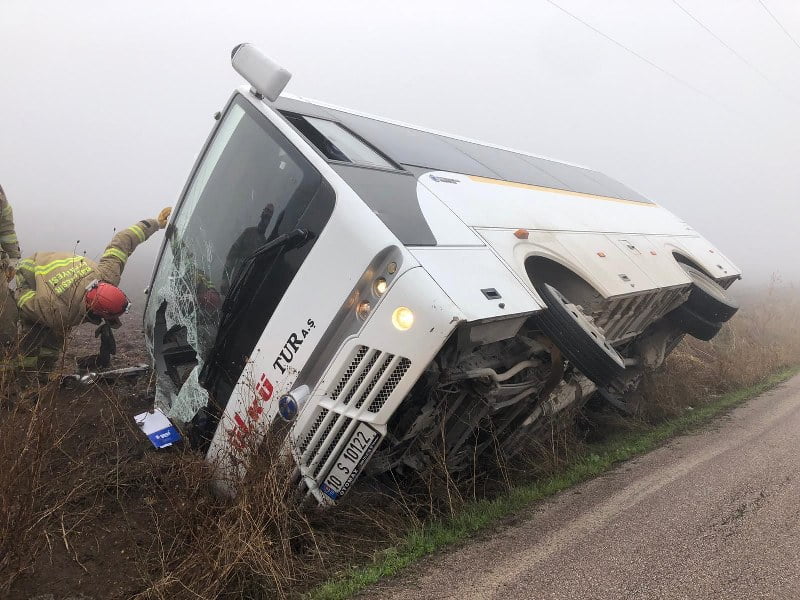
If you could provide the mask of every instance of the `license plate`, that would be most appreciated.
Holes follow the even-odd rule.
[[[379,432],[366,423],[360,423],[358,427],[354,430],[349,440],[335,461],[331,470],[328,474],[323,483],[319,486],[320,490],[332,499],[336,500],[345,494],[375,449],[382,436]]]

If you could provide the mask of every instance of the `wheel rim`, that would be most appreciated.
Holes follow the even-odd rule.
[[[568,313],[572,317],[574,322],[590,336],[596,344],[601,349],[621,367],[625,368],[625,363],[623,358],[609,343],[601,329],[574,304],[569,301],[565,296],[555,288],[549,284],[544,284],[548,290],[557,300],[563,304]]]

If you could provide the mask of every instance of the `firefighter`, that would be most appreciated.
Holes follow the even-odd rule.
[[[110,335],[110,327],[120,327],[119,317],[127,311],[130,304],[125,294],[117,287],[127,259],[137,246],[158,230],[165,227],[172,209],[168,207],[162,210],[156,219],[142,220],[116,234],[97,263],[83,256],[62,252],[40,252],[19,262],[16,276],[17,286],[16,297],[22,329],[22,350],[25,355],[23,366],[48,371],[52,370],[64,348],[65,342],[72,328],[84,322],[105,325],[104,335]]]
[[[15,230],[12,208],[7,199],[1,186],[0,188],[0,323],[0,346],[6,347],[16,340],[17,326],[17,308],[8,285],[14,277],[16,267],[21,255],[17,236]]]

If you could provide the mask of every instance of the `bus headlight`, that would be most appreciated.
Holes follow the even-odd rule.
[[[373,289],[375,296],[379,297],[384,294],[388,286],[387,280],[382,277],[378,277],[380,278],[376,279],[373,285]]]
[[[397,330],[405,331],[411,328],[414,322],[414,315],[410,308],[404,307],[397,307],[392,314],[392,323]]]

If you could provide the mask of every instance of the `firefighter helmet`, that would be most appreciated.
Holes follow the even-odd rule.
[[[109,283],[100,281],[94,281],[87,288],[87,292],[85,296],[85,301],[86,309],[95,315],[104,318],[111,318],[118,317],[128,310],[130,303],[124,292],[117,287]]]

